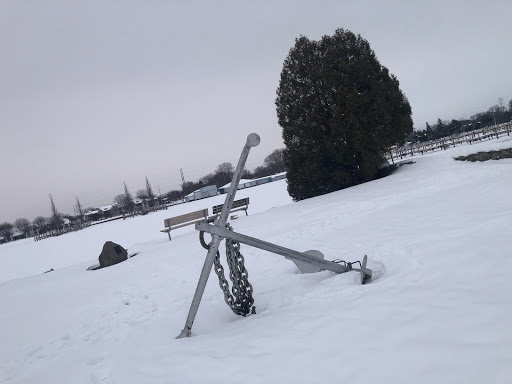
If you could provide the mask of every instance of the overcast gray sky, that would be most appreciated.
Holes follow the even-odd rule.
[[[179,187],[181,167],[187,180],[193,181],[214,170],[219,163],[229,161],[235,165],[248,133],[258,132],[262,143],[251,151],[247,165],[253,170],[273,149],[283,147],[274,104],[282,64],[295,39],[302,34],[315,40],[341,27],[362,35],[370,44],[382,64],[398,77],[402,89],[410,101],[416,128],[424,128],[426,121],[466,117],[489,108],[502,96],[506,102],[512,98],[511,1],[344,1],[91,1],[45,1],[1,0],[0,6],[0,222],[51,214],[48,194],[52,193],[59,211],[71,214],[75,196],[79,196],[84,206],[100,206],[110,203],[116,194],[122,193],[125,180],[132,193],[145,186],[145,175],[149,178],[154,190],[163,192]]]

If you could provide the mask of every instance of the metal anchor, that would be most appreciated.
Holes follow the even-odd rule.
[[[195,224],[195,230],[210,233],[212,238],[188,314],[185,325],[178,338],[189,337],[211,269],[220,244],[223,239],[228,239],[283,256],[295,262],[302,273],[309,273],[327,270],[340,274],[350,271],[359,271],[362,276],[362,284],[366,283],[372,276],[372,271],[366,267],[367,259],[365,254],[363,262],[348,263],[342,260],[336,262],[325,260],[321,252],[313,250],[304,252],[300,252],[245,235],[230,230],[226,228],[227,219],[237,191],[241,177],[250,149],[260,144],[260,136],[252,132],[247,138],[234,174],[232,182],[220,215],[212,225],[206,222],[199,222]],[[352,268],[355,263],[359,263],[360,268]]]

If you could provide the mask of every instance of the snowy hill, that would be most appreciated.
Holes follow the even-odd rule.
[[[194,338],[175,340],[182,329],[206,253],[192,225],[176,231],[171,242],[160,232],[165,218],[223,203],[224,195],[181,205],[145,216],[90,227],[82,231],[38,242],[26,240],[0,245],[0,330],[0,383],[8,383],[360,383],[509,383],[512,376],[512,257],[512,159],[474,163],[454,161],[452,157],[495,146],[512,147],[512,141],[507,136],[499,142],[461,147],[412,159],[417,163],[403,166],[389,177],[312,199],[292,204],[284,180],[237,192],[237,198],[250,197],[249,216],[242,215],[231,223],[236,231],[300,251],[319,249],[327,259],[360,260],[366,253],[375,278],[369,285],[360,286],[356,272],[339,275],[326,271],[307,275],[299,274],[294,264],[282,257],[242,245],[258,314],[244,318],[235,316],[225,304],[215,274],[211,274],[193,329]],[[106,240],[116,241],[138,256],[112,267],[95,271],[84,271],[95,262]]]

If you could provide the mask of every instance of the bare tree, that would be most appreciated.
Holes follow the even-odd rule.
[[[201,183],[204,185],[216,184],[215,183],[215,176],[217,176],[213,173],[211,173],[207,175],[200,178],[199,181]]]
[[[232,164],[228,162],[224,162],[224,163],[219,164],[216,170],[215,169],[215,174],[217,174],[221,175],[222,184],[225,184],[231,181],[234,171],[233,165]]]
[[[134,204],[132,200],[127,198],[126,194],[123,193],[118,195],[114,198],[114,202],[124,213],[128,212],[132,212]]]
[[[44,229],[44,228],[46,225],[48,220],[45,217],[39,216],[33,220],[33,225],[34,225],[40,230]]]
[[[63,221],[60,215],[59,214],[51,194],[49,194],[51,205],[51,210],[52,214],[50,218],[50,221],[52,225],[55,229],[57,229],[62,225]]]
[[[141,189],[136,192],[136,197],[140,199],[146,199],[148,198],[147,191],[146,189]]]
[[[182,192],[178,190],[172,190],[166,193],[167,198],[168,197],[170,201],[175,201],[179,199],[180,199]]]
[[[242,172],[242,178],[245,179],[251,179],[253,178],[253,174],[250,170],[246,169],[245,168]]]
[[[1,235],[6,242],[7,242],[11,240],[11,235],[13,231],[13,226],[11,223],[5,222],[1,224],[0,225],[0,237]]]
[[[150,184],[148,179],[146,175],[146,194],[148,199],[153,200],[155,196],[152,190],[151,184]]]
[[[26,234],[26,232],[30,225],[30,221],[28,219],[24,218],[17,218],[14,223],[14,227],[20,232],[24,234]]]
[[[120,209],[124,210],[125,208],[124,203],[125,205],[125,194],[119,194],[114,197],[113,203],[117,205]]]
[[[188,181],[182,184],[182,192],[181,192],[183,196],[187,195],[192,192],[196,189],[196,184],[192,182]]]
[[[124,197],[122,203],[122,205],[126,212],[132,212],[134,209],[135,204],[133,203],[133,199],[131,194],[130,193],[126,184],[126,182],[124,182]]]
[[[130,193],[128,188],[126,184],[126,182],[124,182],[124,190],[126,198],[130,200],[133,200],[132,197],[131,193]]]
[[[79,217],[80,222],[83,222],[84,214],[85,213],[80,201],[78,197],[76,197],[76,204],[73,206],[75,214]]]
[[[504,105],[504,100],[501,96],[499,99],[498,97],[498,106],[499,112],[505,112],[506,110],[505,103]]]
[[[285,169],[284,163],[283,156],[284,149],[276,149],[264,159],[264,166],[268,168],[268,169],[271,174],[274,173],[283,172]]]
[[[252,173],[253,178],[257,178],[267,176],[267,168],[262,165],[257,167],[256,167]]]

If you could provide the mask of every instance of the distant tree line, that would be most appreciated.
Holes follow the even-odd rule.
[[[53,199],[53,195],[49,194],[51,215],[48,217],[38,216],[31,222],[25,218],[19,218],[15,220],[13,224],[6,222],[0,224],[0,242],[6,242],[11,241],[13,237],[17,235],[22,237],[26,237],[31,226],[36,233],[43,233],[53,231],[58,231],[62,230],[65,218],[70,221],[76,218],[72,215],[62,214],[58,212],[57,208]],[[77,204],[80,205],[78,198],[77,199]]]
[[[181,195],[184,196],[196,190],[208,185],[215,185],[219,188],[228,183],[232,180],[234,169],[233,165],[227,161],[218,165],[214,171],[200,178],[195,182],[185,182],[182,186]],[[264,159],[263,165],[256,167],[252,172],[246,169],[243,171],[242,178],[247,179],[255,179],[273,175],[280,172],[284,172],[285,168],[283,158],[283,153],[284,149],[276,149]],[[168,194],[170,198],[177,195],[175,194],[179,191],[170,191]]]
[[[65,219],[69,222],[69,226],[80,226],[85,222],[85,213],[97,211],[98,207],[84,207],[77,196],[73,207],[74,215],[65,214],[58,211],[52,195],[50,193],[50,217],[38,216],[31,222],[25,218],[18,218],[13,223],[5,222],[0,224],[0,243],[11,241],[14,235],[26,237],[31,227],[37,233],[57,232],[64,231]],[[206,185],[214,185],[220,187],[230,182],[234,172],[234,166],[227,161],[218,165],[214,171],[200,178],[195,182],[185,182],[179,190],[172,190],[162,195],[156,195],[147,177],[145,178],[146,188],[136,191],[135,198],[145,201],[148,207],[162,204],[164,200],[173,201],[181,200],[186,195]],[[244,170],[243,178],[252,179],[272,175],[284,171],[283,155],[283,149],[276,149],[264,159],[263,165],[256,167],[255,171]],[[114,197],[113,202],[119,209],[122,214],[132,214],[138,209],[125,181],[123,193]]]
[[[482,112],[474,114],[468,119],[462,119],[458,120],[454,119],[450,121],[444,121],[438,118],[436,123],[431,125],[427,121],[425,130],[417,130],[408,135],[407,141],[412,142],[423,142],[438,139],[481,128],[510,122],[512,119],[512,98],[508,103],[508,110],[504,103],[503,98],[499,98],[498,103],[489,108],[486,112]]]

